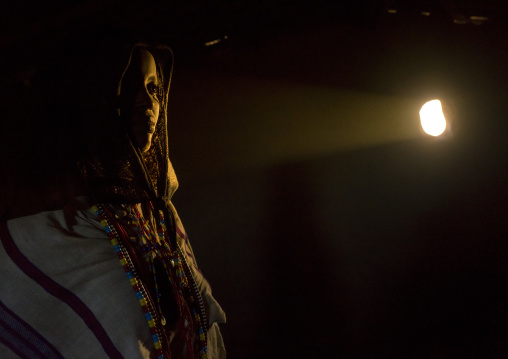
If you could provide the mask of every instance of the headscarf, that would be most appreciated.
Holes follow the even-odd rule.
[[[117,86],[115,116],[111,121],[113,125],[109,134],[99,129],[93,129],[94,133],[90,133],[90,127],[82,129],[85,137],[94,139],[88,145],[88,152],[80,166],[81,175],[90,194],[99,201],[113,203],[130,203],[151,200],[168,203],[178,185],[174,171],[169,159],[167,127],[167,103],[172,71],[173,58],[171,50],[166,47],[137,43],[131,49],[128,60]],[[128,121],[122,113],[122,101],[125,90],[122,84],[134,52],[141,47],[151,53],[155,59],[160,85],[160,107],[158,120],[150,149],[146,153],[142,153],[129,134]]]
[[[33,120],[33,140],[30,155],[22,166],[25,170],[20,177],[20,197],[29,192],[33,203],[29,209],[14,211],[19,213],[28,214],[43,210],[61,208],[62,204],[78,195],[88,195],[94,202],[109,203],[134,203],[151,200],[167,208],[170,200],[179,185],[169,158],[167,128],[167,105],[173,65],[173,54],[169,47],[153,45],[148,43],[127,41],[118,32],[88,28],[70,36],[39,65],[33,83],[41,95],[39,110]],[[121,114],[122,81],[134,52],[139,47],[151,52],[155,60],[161,88],[159,116],[151,147],[147,154],[142,154],[129,134],[128,124]]]

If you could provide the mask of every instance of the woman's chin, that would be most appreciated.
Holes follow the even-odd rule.
[[[149,148],[150,150],[151,144],[149,141],[147,144],[146,142],[143,146],[139,146],[141,152],[143,153],[148,152]]]
[[[152,135],[150,134],[143,136],[136,136],[136,143],[138,146],[141,152],[146,152],[150,149],[151,145]]]

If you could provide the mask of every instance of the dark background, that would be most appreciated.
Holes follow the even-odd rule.
[[[505,358],[508,354],[507,196],[506,125],[508,6],[500,1],[358,1],[347,4],[324,0],[276,1],[83,1],[63,3],[31,0],[7,3],[2,14],[2,143],[9,162],[25,149],[23,134],[13,113],[22,112],[36,61],[49,56],[65,34],[84,24],[107,24],[172,45],[176,56],[169,108],[171,155],[181,185],[173,200],[190,236],[200,264],[229,320],[223,331],[230,358]],[[419,129],[418,111],[425,100],[441,98],[453,123],[452,132],[443,140],[426,137]],[[472,15],[489,18],[485,21],[471,19]]]

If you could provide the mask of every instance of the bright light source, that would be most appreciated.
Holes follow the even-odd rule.
[[[217,38],[217,39],[206,42],[205,43],[204,45],[207,46],[211,46],[215,45],[219,43],[223,40],[227,40],[229,36],[225,35],[221,38]]]
[[[428,134],[434,136],[439,136],[445,131],[446,127],[446,121],[442,109],[441,102],[438,100],[433,100],[428,102],[423,105],[420,111],[420,117],[423,130]]]
[[[205,46],[212,46],[220,42],[222,40],[220,39],[215,39],[217,40],[213,40],[205,43]]]

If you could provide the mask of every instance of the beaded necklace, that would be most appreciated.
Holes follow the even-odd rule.
[[[147,320],[154,344],[157,359],[165,359],[162,341],[165,339],[165,334],[158,323],[164,326],[166,322],[160,304],[160,296],[156,278],[153,259],[160,258],[169,281],[178,294],[174,296],[179,307],[180,316],[189,313],[188,330],[193,331],[192,321],[197,325],[199,336],[201,358],[206,359],[207,355],[206,317],[204,309],[204,304],[191,273],[180,246],[176,243],[176,251],[171,251],[166,225],[163,214],[159,211],[160,219],[160,225],[156,222],[156,231],[152,230],[148,222],[141,214],[136,205],[122,205],[128,212],[132,220],[132,224],[137,232],[138,243],[142,250],[144,258],[153,274],[157,301],[158,314],[152,299],[143,282],[141,281],[124,242],[128,240],[128,236],[120,224],[116,221],[108,208],[104,205],[98,204],[92,208],[109,238],[117,254],[129,280]],[[192,346],[186,339],[188,352],[193,353]],[[175,280],[172,272],[167,263],[172,267],[176,276]],[[152,203],[149,204],[153,214],[154,212]],[[179,286],[181,290],[177,289],[175,283]],[[181,325],[179,329],[186,331]]]
[[[157,359],[164,359],[164,355],[162,349],[160,328],[158,327],[154,318],[155,314],[153,308],[151,308],[148,294],[143,284],[139,279],[134,265],[114,226],[108,223],[108,217],[102,205],[92,205],[92,210],[99,220],[116,252],[122,266],[139,301],[141,308],[145,314],[153,341],[156,352]]]
[[[151,228],[150,223],[144,217],[135,204],[122,205],[130,217],[132,225],[136,232],[138,244],[141,249],[144,259],[153,275],[156,297],[157,312],[153,301],[143,282],[139,278],[134,264],[125,245],[124,241],[128,241],[128,236],[120,224],[115,220],[108,208],[104,205],[99,204],[92,208],[105,230],[115,250],[135,292],[147,320],[158,359],[165,359],[162,341],[165,336],[161,327],[167,325],[160,303],[160,296],[154,263],[154,259],[158,258],[162,264],[168,280],[173,289],[174,296],[179,309],[179,316],[188,317],[184,324],[176,327],[183,332],[193,332],[193,323],[198,328],[201,358],[207,359],[206,317],[203,302],[182,251],[175,240],[175,250],[171,250],[169,238],[163,214],[159,210],[159,222],[154,218],[155,228]],[[187,352],[192,353],[192,345],[189,341],[189,335],[183,334],[186,339]],[[152,204],[148,202],[151,213],[156,214]],[[123,234],[123,240],[117,229]]]
[[[147,263],[149,268],[153,275],[156,295],[157,305],[162,318],[162,324],[165,325],[165,319],[162,313],[160,302],[160,296],[159,289],[156,277],[156,273],[154,263],[154,258],[160,258],[167,259],[171,266],[175,271],[178,281],[178,285],[182,288],[189,286],[187,278],[184,274],[183,268],[181,264],[180,257],[181,253],[178,251],[172,251],[166,238],[166,233],[165,222],[162,214],[160,220],[161,225],[157,226],[156,230],[152,230],[149,221],[146,220],[135,204],[123,207],[128,211],[128,216],[132,219],[132,224],[137,233],[138,243],[142,250],[144,259]],[[172,276],[165,260],[162,260],[161,262],[171,284],[173,284]],[[151,208],[153,214],[153,207]]]
[[[197,326],[203,359],[207,359],[207,340],[205,328],[207,328],[204,304],[185,257],[182,250],[177,242],[174,243],[176,251],[172,252],[170,246],[169,238],[163,213],[159,210],[159,227],[155,221],[157,230],[151,230],[149,222],[143,216],[136,205],[128,205],[133,224],[138,230],[140,243],[146,253],[146,259],[154,275],[154,278],[158,307],[162,315],[162,310],[160,307],[160,296],[157,283],[155,279],[155,270],[153,263],[153,258],[166,258],[174,269],[177,279],[177,283],[187,297],[194,322]],[[164,260],[163,265],[171,283],[171,274]],[[149,202],[151,213],[155,213],[153,203]],[[154,233],[158,233],[156,237]]]

